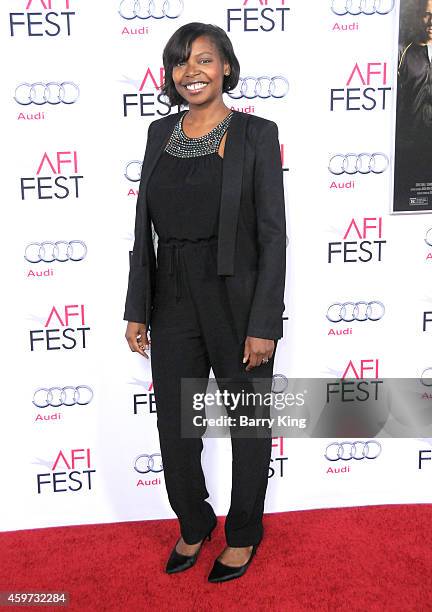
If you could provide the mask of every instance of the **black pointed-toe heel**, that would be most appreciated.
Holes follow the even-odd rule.
[[[219,582],[223,582],[243,576],[247,570],[257,550],[259,544],[252,545],[253,546],[249,560],[243,565],[238,567],[228,566],[221,563],[217,558],[215,561],[212,569],[208,577],[208,581],[214,583]]]
[[[217,520],[210,530],[204,537],[202,541],[200,546],[194,555],[187,556],[177,552],[176,547],[179,540],[177,540],[176,544],[172,550],[165,569],[166,573],[170,574],[184,571],[192,567],[196,562],[199,554],[201,550],[203,544],[205,540],[210,541],[213,531],[217,525]]]

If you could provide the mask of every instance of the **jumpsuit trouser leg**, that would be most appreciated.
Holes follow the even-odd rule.
[[[255,378],[266,379],[270,392],[273,369],[274,355],[268,362],[247,372],[243,363],[244,338],[240,341],[236,333],[223,279],[216,274],[217,240],[211,239],[197,243],[159,243],[157,275],[150,332],[153,381],[157,413],[157,424],[167,492],[170,503],[180,522],[181,535],[186,543],[193,544],[203,539],[216,521],[214,510],[206,500],[209,496],[201,464],[202,438],[182,437],[181,377],[202,379],[194,392],[206,393],[211,366],[221,392],[224,386],[218,379],[235,377],[244,381],[246,386]],[[271,453],[272,435],[268,432],[264,437],[241,437],[231,434],[232,458],[232,484],[230,508],[225,523],[226,542],[229,546],[242,547],[259,543],[263,535],[262,519]]]

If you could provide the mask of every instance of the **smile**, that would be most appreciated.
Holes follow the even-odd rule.
[[[197,83],[193,83],[185,85],[184,87],[190,91],[200,91],[205,88],[208,84],[209,83],[201,82],[195,82]]]

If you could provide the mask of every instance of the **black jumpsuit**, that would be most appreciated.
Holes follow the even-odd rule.
[[[196,544],[211,529],[216,519],[213,508],[206,500],[208,493],[201,464],[202,437],[182,437],[181,412],[181,377],[202,379],[202,393],[206,391],[211,366],[220,389],[219,378],[237,376],[247,381],[257,377],[268,379],[270,389],[274,358],[246,373],[242,362],[245,338],[238,338],[227,296],[224,278],[217,275],[217,236],[223,162],[217,151],[195,157],[181,157],[163,152],[149,180],[147,194],[149,213],[158,236],[156,280],[150,333],[152,370],[161,453],[169,502],[179,519],[182,537],[187,544]],[[262,518],[271,452],[271,433],[261,438],[231,438],[233,456],[231,505],[225,523],[227,545],[238,547],[259,543],[263,535]],[[230,477],[220,472],[219,478]]]

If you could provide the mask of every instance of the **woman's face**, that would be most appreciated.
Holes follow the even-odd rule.
[[[221,59],[217,48],[211,39],[206,36],[200,36],[193,41],[189,58],[174,65],[172,73],[173,80],[177,91],[189,104],[195,104],[199,105],[207,103],[222,96],[222,91],[224,72],[228,73],[230,69],[229,64]]]

